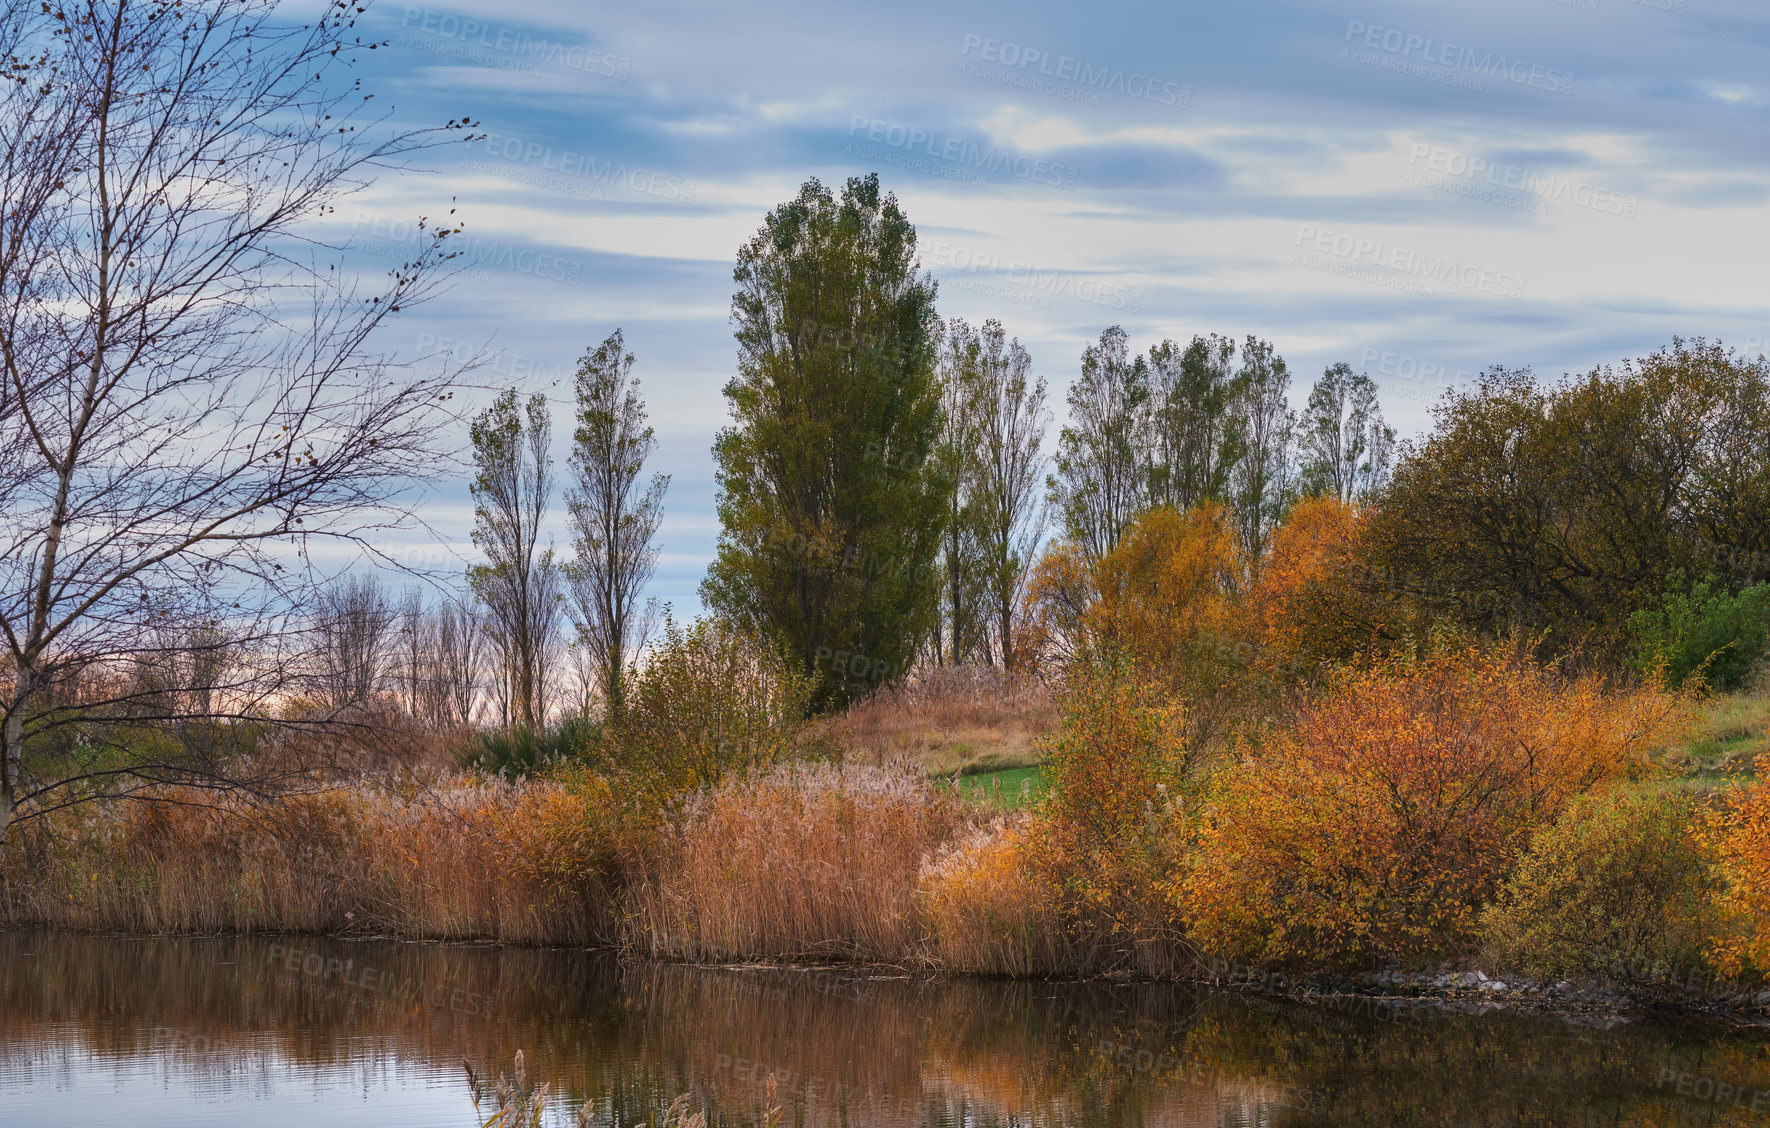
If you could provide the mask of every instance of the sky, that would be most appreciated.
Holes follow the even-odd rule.
[[[1432,400],[1491,365],[1528,366],[1546,379],[1653,352],[1676,336],[1719,338],[1756,356],[1770,337],[1770,10],[1763,0],[1481,0],[1091,4],[626,3],[585,5],[509,0],[463,7],[376,4],[364,26],[387,43],[357,65],[363,81],[405,126],[471,116],[483,139],[436,151],[341,203],[334,220],[356,270],[405,258],[417,219],[454,208],[465,227],[461,270],[446,293],[401,315],[378,343],[399,357],[479,358],[475,384],[545,392],[555,401],[556,456],[563,471],[572,373],[581,355],[621,328],[657,434],[653,468],[671,476],[653,594],[689,617],[718,536],[711,443],[728,418],[722,389],[736,368],[730,309],[735,251],[811,176],[831,185],[875,171],[918,229],[921,265],[937,279],[942,316],[1001,320],[1049,383],[1058,422],[1085,345],[1118,323],[1136,348],[1210,332],[1270,339],[1289,364],[1299,407],[1324,366],[1343,360],[1377,380],[1384,414],[1404,437],[1426,429]],[[381,546],[410,566],[453,571],[474,558],[465,477],[425,498],[422,529]],[[465,451],[465,424],[444,445]]]

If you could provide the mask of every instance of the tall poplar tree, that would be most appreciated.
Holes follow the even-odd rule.
[[[933,279],[917,272],[915,230],[892,196],[882,192],[876,175],[849,179],[839,198],[815,179],[807,181],[796,198],[773,209],[758,234],[738,251],[733,309],[738,347],[738,373],[725,388],[733,420],[715,442],[722,533],[717,556],[701,589],[708,607],[782,645],[815,681],[812,709],[836,707],[901,674],[938,611],[936,563],[950,485],[934,453],[941,431],[940,384],[935,367],[939,330]]]
[[[536,393],[522,406],[514,389],[508,389],[473,421],[470,434],[477,473],[470,489],[476,505],[472,539],[489,561],[470,570],[470,584],[488,611],[487,632],[499,655],[502,676],[497,688],[506,724],[535,729],[545,722],[548,670],[558,643],[559,612],[562,599],[560,570],[551,547],[541,548],[540,528],[554,489],[550,460],[551,424],[544,394]]]
[[[652,542],[662,518],[662,501],[670,476],[654,473],[642,489],[640,479],[644,464],[657,445],[636,380],[630,375],[634,357],[626,351],[619,328],[581,361],[576,380],[576,426],[570,463],[573,483],[566,496],[576,558],[564,568],[579,641],[585,646],[609,716],[618,716],[622,710],[624,666],[644,644],[652,616],[641,612],[639,599],[655,568],[658,551]]]
[[[1081,376],[1067,394],[1071,423],[1060,431],[1054,474],[1048,479],[1051,505],[1060,515],[1065,535],[1096,560],[1110,553],[1133,520],[1148,506],[1152,462],[1149,449],[1150,419],[1155,405],[1148,363],[1143,356],[1130,356],[1126,331],[1113,325],[1084,351]]]

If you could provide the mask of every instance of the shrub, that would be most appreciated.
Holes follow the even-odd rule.
[[[1192,758],[1186,734],[1186,709],[1158,687],[1136,678],[1125,665],[1101,663],[1075,669],[1065,696],[1063,727],[1048,747],[1046,769],[1051,789],[1025,844],[1040,878],[1057,888],[1068,929],[1074,936],[1091,935],[1117,958],[1102,957],[1109,964],[1128,964],[1150,974],[1173,969],[1180,929],[1163,890],[1164,878],[1171,872],[1180,839],[1173,828],[1182,811]]]
[[[1678,685],[1698,673],[1708,685],[1730,691],[1742,687],[1764,656],[1767,628],[1770,617],[1770,584],[1760,583],[1733,595],[1717,588],[1712,580],[1703,580],[1683,589],[1684,572],[1675,569],[1658,606],[1637,611],[1629,619],[1636,667],[1646,673],[1663,668],[1666,679]]]
[[[649,802],[676,806],[684,795],[719,782],[723,777],[798,757],[809,750],[805,720],[811,701],[813,680],[794,671],[785,655],[724,620],[702,618],[685,629],[666,617],[661,640],[645,664],[630,672],[623,713],[605,726],[597,748],[601,767],[624,777],[628,788],[644,792]]]
[[[1720,885],[1718,897],[1728,925],[1713,949],[1716,962],[1726,974],[1738,976],[1752,970],[1770,977],[1770,754],[1757,760],[1758,782],[1734,790],[1704,827],[1704,838],[1715,860],[1715,873]]]
[[[1350,674],[1258,758],[1223,772],[1196,834],[1192,860],[1177,889],[1195,942],[1213,956],[1277,966],[1443,957],[1472,945],[1479,911],[1492,897],[1534,831],[1552,821],[1574,796],[1628,774],[1681,716],[1680,701],[1654,687],[1615,691],[1590,678],[1567,680],[1495,646],[1440,654],[1427,663],[1396,662]]]
[[[1706,853],[1691,831],[1699,814],[1696,802],[1685,796],[1607,791],[1577,798],[1558,820],[1536,833],[1497,902],[1484,913],[1482,931],[1504,965],[1542,976],[1592,976],[1621,981],[1643,981],[1651,968],[1699,968],[1713,935],[1714,916]]]
[[[689,800],[675,824],[666,831],[646,885],[633,891],[629,939],[654,955],[695,958],[816,958],[902,960],[924,956],[923,931],[915,900],[920,864],[960,831],[964,820],[963,805],[906,766],[891,768],[806,764],[777,767],[759,776],[735,776]]]
[[[475,735],[463,759],[465,766],[510,780],[536,774],[586,755],[600,737],[601,725],[582,715],[573,715],[550,727],[538,732],[523,726],[482,732]]]
[[[994,975],[1029,976],[1072,973],[1088,962],[1068,933],[1055,887],[1035,863],[1029,844],[1030,823],[1024,816],[1012,820],[998,819],[989,826],[977,828],[927,861],[922,870],[921,908],[941,964],[949,971]]]
[[[1327,495],[1300,500],[1273,533],[1249,594],[1258,631],[1260,659],[1269,676],[1281,683],[1303,681],[1317,670],[1372,654],[1392,653],[1402,648],[1400,644],[1421,632],[1423,624],[1393,590],[1387,576],[1367,560],[1368,513]]]

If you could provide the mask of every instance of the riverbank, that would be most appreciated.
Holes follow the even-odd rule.
[[[1689,738],[1693,702],[1659,687],[1566,677],[1494,648],[1468,648],[1431,662],[1365,670],[1321,694],[1256,749],[1200,749],[1175,702],[1127,678],[1077,678],[1066,690],[1060,728],[1043,742],[1050,792],[1025,810],[969,801],[905,761],[878,766],[847,757],[787,758],[690,781],[568,763],[513,780],[447,767],[362,772],[263,800],[166,790],[142,800],[69,809],[12,838],[0,880],[0,923],[139,933],[360,934],[614,949],[632,956],[687,962],[861,963],[1030,979],[1114,974],[1173,981],[1231,968],[1368,987],[1424,989],[1383,969],[1435,976],[1478,969],[1489,979],[1431,989],[1506,994],[1519,985],[1596,982],[1633,995],[1665,996],[1668,982],[1730,983],[1756,1002],[1770,958],[1770,917],[1757,910],[1770,880],[1763,853],[1770,784],[1731,774],[1727,786],[1689,787],[1667,762],[1680,756],[1711,770],[1738,759],[1739,742],[1698,757]]]

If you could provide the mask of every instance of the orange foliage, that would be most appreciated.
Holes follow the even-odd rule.
[[[920,905],[941,964],[949,971],[1001,975],[1026,976],[1072,973],[1079,967],[1078,952],[1070,937],[1054,883],[1033,864],[1034,850],[1029,846],[1030,824],[1023,816],[979,828],[927,861],[922,868]]]
[[[1072,659],[1082,642],[1083,616],[1096,597],[1092,572],[1085,550],[1072,542],[1059,540],[1052,543],[1033,565],[1022,601],[1022,628],[1016,639],[1015,670],[1036,673],[1044,664]]]
[[[1356,673],[1302,717],[1295,731],[1276,738],[1261,759],[1228,772],[1197,829],[1191,863],[1177,890],[1196,943],[1213,954],[1270,965],[1325,960],[1347,965],[1447,955],[1471,945],[1478,916],[1536,830],[1553,820],[1573,796],[1636,770],[1644,753],[1669,736],[1684,714],[1683,701],[1655,687],[1615,691],[1588,677],[1569,681],[1494,646],[1440,654],[1428,664],[1397,665]]]
[[[1758,780],[1753,786],[1736,789],[1707,828],[1704,837],[1714,857],[1717,876],[1721,879],[1720,904],[1736,924],[1734,933],[1720,942],[1714,955],[1717,964],[1725,974],[1740,975],[1751,969],[1770,976],[1770,754],[1757,761]]]
[[[1363,513],[1331,496],[1318,496],[1299,502],[1274,532],[1250,594],[1263,663],[1271,672],[1298,675],[1324,662],[1352,657],[1365,650],[1380,627],[1378,609],[1357,579],[1363,574],[1358,552],[1365,521]]]
[[[1049,747],[1046,768],[1052,790],[1024,844],[1028,864],[1059,891],[1070,931],[1117,955],[1105,963],[1130,963],[1145,974],[1172,971],[1178,950],[1179,927],[1162,886],[1175,865],[1180,836],[1174,833],[1191,759],[1186,707],[1160,688],[1109,666],[1078,671],[1068,690],[1063,728]],[[1101,963],[1099,953],[1086,962]]]
[[[1235,627],[1235,586],[1243,568],[1236,539],[1225,510],[1215,505],[1201,505],[1182,513],[1165,506],[1142,515],[1112,552],[1098,562],[1092,572],[1098,597],[1083,616],[1084,634],[1094,642],[1161,671],[1196,671],[1201,643],[1229,637]]]

